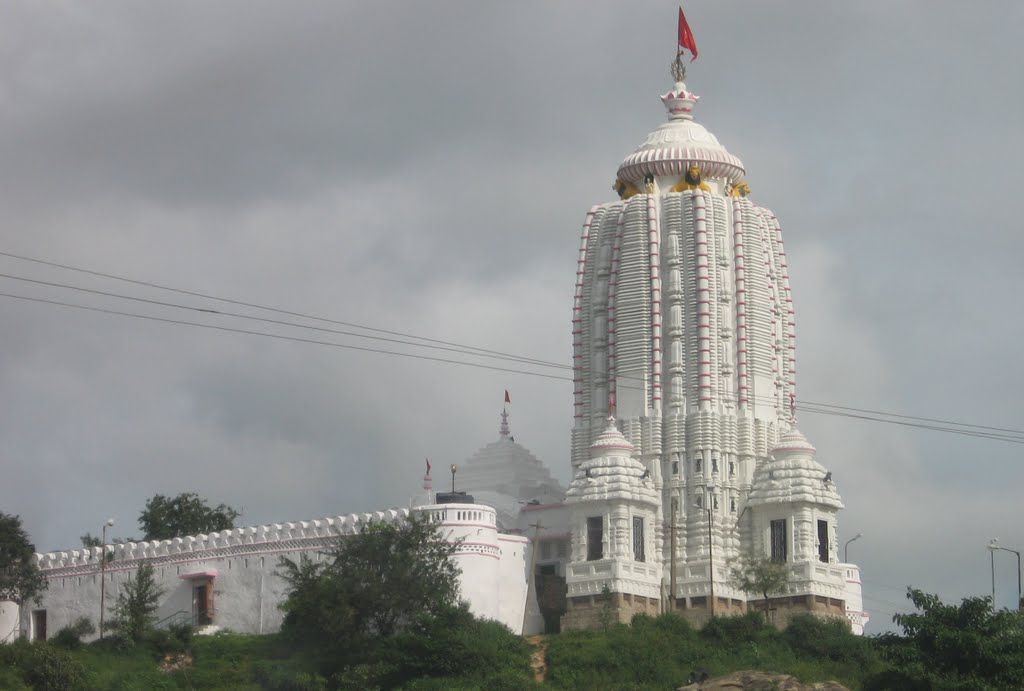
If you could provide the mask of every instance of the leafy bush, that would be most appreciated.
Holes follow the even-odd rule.
[[[793,616],[783,634],[783,638],[795,652],[839,662],[849,662],[867,667],[875,665],[878,660],[869,640],[861,636],[854,635],[845,621],[833,618],[824,619],[808,614]]]
[[[720,616],[712,617],[699,633],[701,639],[710,643],[735,648],[736,644],[761,643],[767,642],[777,636],[777,632],[772,625],[766,623],[762,614],[754,611],[750,611],[740,616]]]
[[[514,634],[504,625],[494,621],[477,619],[464,606],[450,607],[433,615],[422,615],[402,633],[382,643],[380,660],[391,667],[391,674],[379,680],[383,686],[397,686],[418,678],[472,678],[480,680],[482,686],[485,678],[499,674],[527,681],[531,678],[530,660],[531,646],[522,638]]]
[[[55,635],[53,639],[54,643],[66,649],[74,649],[80,647],[82,637],[90,636],[96,633],[96,627],[88,617],[83,616],[78,619],[72,624],[59,630]]]
[[[0,670],[6,670],[8,677],[13,676],[10,672],[19,674],[23,683],[36,691],[69,691],[83,687],[85,674],[81,662],[66,651],[44,642],[29,643],[23,639],[0,647]],[[15,683],[14,688],[19,688]]]
[[[637,686],[673,688],[685,680],[690,671],[706,658],[706,647],[686,620],[676,615],[667,614],[656,617],[641,615],[634,617],[632,626],[617,625],[604,632],[569,632],[547,638],[548,682],[562,688],[627,688]]]
[[[193,637],[193,627],[189,624],[179,624],[164,628],[155,628],[145,634],[145,643],[161,656],[178,654],[190,651]]]
[[[879,655],[893,667],[867,680],[865,687],[879,690],[895,679],[906,689],[1001,689],[1024,688],[1024,617],[1019,612],[993,611],[990,599],[983,597],[966,598],[958,605],[947,605],[936,596],[908,587],[907,596],[919,611],[894,615],[894,621],[904,629],[904,636],[889,635],[878,638],[876,644]]]

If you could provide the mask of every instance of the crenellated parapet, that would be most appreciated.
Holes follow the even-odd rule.
[[[148,561],[155,566],[193,561],[204,561],[229,557],[289,552],[329,546],[340,537],[359,533],[364,526],[372,522],[394,523],[406,519],[410,513],[408,509],[390,509],[384,511],[328,517],[306,521],[267,524],[162,540],[131,542],[107,545],[107,551],[111,556],[106,566],[106,571],[113,571],[137,568],[142,561]],[[101,546],[81,549],[36,554],[37,565],[45,578],[58,578],[91,574],[99,571],[102,552]]]

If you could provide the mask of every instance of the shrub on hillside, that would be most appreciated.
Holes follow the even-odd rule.
[[[164,628],[154,628],[145,634],[145,643],[149,646],[160,656],[180,654],[190,651],[193,635],[193,627],[189,624],[179,624]]]
[[[706,647],[686,620],[676,615],[666,614],[655,617],[640,615],[634,617],[631,626],[615,625],[607,631],[574,631],[547,638],[548,680],[554,686],[564,688],[623,688],[638,686],[671,688],[679,685],[706,656]]]
[[[969,689],[1024,689],[1024,615],[1006,610],[993,611],[991,600],[986,597],[967,597],[958,605],[944,604],[938,596],[908,587],[907,596],[918,611],[893,615],[893,621],[903,628],[903,635],[888,634],[876,640],[878,654],[893,668],[865,681],[865,689],[893,688],[894,679],[900,683],[900,688]]]
[[[388,677],[381,680],[383,686],[397,686],[418,678],[448,678],[471,677],[478,679],[483,684],[485,678],[498,674],[529,680],[531,676],[530,663],[531,647],[523,638],[514,634],[504,625],[494,621],[475,618],[464,605],[457,607],[450,607],[433,615],[423,615],[404,631],[391,639],[382,642],[380,660],[389,664],[392,670]]]
[[[96,627],[89,618],[82,616],[70,625],[59,630],[53,637],[53,642],[61,647],[68,649],[75,649],[81,646],[83,637],[92,635],[96,633]]]
[[[809,614],[793,616],[783,634],[783,638],[794,652],[822,659],[828,659],[838,662],[848,662],[867,667],[877,664],[877,657],[868,639],[853,634],[846,621],[834,618],[823,619]]]
[[[26,686],[38,691],[70,691],[82,687],[84,680],[84,670],[82,664],[68,652],[45,642],[30,642],[20,640],[13,643],[0,646],[0,669],[17,672]]]
[[[766,623],[763,615],[755,611],[750,611],[740,616],[720,616],[712,617],[699,633],[699,637],[704,641],[718,645],[734,648],[739,644],[767,642],[777,638],[777,632],[772,625]]]

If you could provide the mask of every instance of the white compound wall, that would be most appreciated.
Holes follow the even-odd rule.
[[[196,623],[204,608],[216,628],[258,634],[278,631],[284,618],[279,606],[285,598],[287,584],[279,571],[282,556],[296,561],[303,555],[318,562],[337,540],[358,532],[370,521],[398,522],[407,519],[409,510],[390,510],[373,513],[331,517],[316,520],[248,527],[159,541],[111,545],[112,559],[101,569],[101,548],[71,550],[37,555],[38,565],[49,585],[39,604],[29,603],[20,612],[14,603],[0,602],[0,641],[18,634],[34,639],[41,636],[40,625],[44,612],[47,637],[84,616],[98,624],[100,616],[101,582],[105,582],[107,616],[123,585],[136,576],[138,566],[146,560],[154,566],[157,583],[164,591],[157,613],[158,620],[172,618]],[[414,509],[439,515],[439,528],[452,539],[464,538],[454,557],[463,572],[460,580],[461,596],[476,615],[502,621],[518,633],[522,626],[529,547],[526,538],[498,534],[493,509],[479,505],[438,505]],[[198,588],[206,584],[213,594],[203,599]]]

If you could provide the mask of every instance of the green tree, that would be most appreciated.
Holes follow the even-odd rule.
[[[235,519],[240,515],[239,511],[223,503],[211,508],[204,499],[194,492],[186,492],[173,497],[157,494],[147,501],[139,519],[139,524],[144,534],[143,540],[159,540],[188,535],[214,532],[233,528]]]
[[[37,566],[35,556],[35,547],[24,530],[19,516],[0,513],[0,600],[10,600],[20,605],[31,600],[38,601],[47,584]]]
[[[613,594],[606,583],[602,588],[601,594],[597,598],[600,602],[600,608],[598,611],[598,621],[602,630],[606,632],[613,624],[618,623],[618,619]]]
[[[370,522],[356,535],[341,538],[337,546],[330,551],[327,563],[319,565],[305,559],[297,563],[281,558],[282,574],[288,582],[288,597],[281,606],[285,612],[282,633],[295,639],[341,642],[369,637],[386,638],[399,632],[419,617],[435,615],[457,605],[459,569],[450,558],[456,546],[439,534],[434,523],[418,515],[405,520],[392,523]]]
[[[113,617],[106,627],[114,631],[123,639],[132,642],[139,642],[152,629],[160,598],[165,591],[156,584],[153,565],[145,560],[137,570],[134,578],[125,583],[111,611]]]
[[[990,597],[965,598],[960,605],[945,605],[939,597],[908,587],[907,596],[918,611],[893,615],[893,620],[904,630],[904,635],[888,634],[879,638],[877,644],[881,656],[893,666],[892,670],[870,679],[865,688],[874,689],[893,688],[918,689],[969,689],[974,690],[1024,688],[1024,618],[1020,613],[1004,610],[993,612]]]
[[[791,574],[789,567],[785,562],[775,561],[763,556],[755,555],[750,553],[741,557],[730,569],[730,584],[748,594],[761,594],[764,599],[764,618],[768,622],[770,595],[783,593],[789,582]]]

